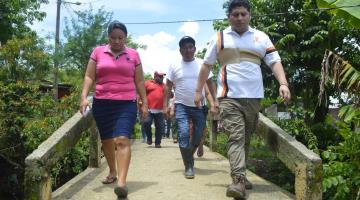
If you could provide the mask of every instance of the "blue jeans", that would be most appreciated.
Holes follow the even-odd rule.
[[[178,132],[179,136],[178,141],[180,149],[181,148],[189,148],[191,145],[196,148],[199,144],[201,139],[203,128],[204,130],[206,120],[205,117],[204,112],[202,108],[194,107],[187,106],[182,104],[175,104],[175,111],[176,109],[175,115],[178,126]],[[189,119],[191,119],[193,124],[192,144],[191,144],[190,145],[190,141]]]
[[[147,118],[143,121],[143,126],[145,130],[147,137],[147,141],[151,143],[152,141],[152,131],[151,127],[153,120],[155,124],[155,145],[157,145],[161,144],[162,135],[163,135],[165,130],[164,117],[163,113],[159,112],[161,113],[149,113]]]
[[[165,137],[169,138],[170,136],[171,124],[172,126],[171,121],[171,119],[166,119],[165,122],[166,130],[164,134],[164,138]]]

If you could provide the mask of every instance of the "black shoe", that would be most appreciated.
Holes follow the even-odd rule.
[[[155,147],[156,148],[161,148],[161,145],[160,144],[156,144]]]
[[[122,187],[117,186],[117,187],[114,188],[114,192],[117,196],[119,199],[124,198],[126,198],[128,194],[128,190],[126,186]]]
[[[152,145],[152,141],[147,141],[148,146],[149,145]]]

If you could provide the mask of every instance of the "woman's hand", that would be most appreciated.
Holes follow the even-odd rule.
[[[86,111],[86,109],[89,105],[89,101],[85,98],[82,98],[80,103],[80,107],[79,110],[82,115],[85,115]]]
[[[141,112],[141,120],[145,120],[147,118],[148,114],[148,108],[147,104],[143,104],[145,103],[141,104],[141,108],[139,109],[141,109],[140,114]]]

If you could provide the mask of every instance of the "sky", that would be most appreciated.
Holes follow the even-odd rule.
[[[213,21],[195,22],[193,20],[221,19],[226,17],[223,7],[224,0],[127,0],[66,0],[66,2],[79,2],[83,4],[76,5],[64,2],[61,8],[60,38],[62,38],[64,25],[64,17],[70,18],[75,16],[73,10],[88,10],[91,3],[94,11],[103,6],[104,10],[108,12],[113,12],[113,20],[118,20],[122,22],[127,26],[128,34],[132,35],[133,40],[137,43],[147,45],[146,49],[138,49],[143,67],[145,73],[153,74],[154,71],[167,72],[168,67],[171,63],[181,59],[179,51],[178,42],[182,36],[188,35],[195,38],[197,50],[202,50],[215,32],[212,25]],[[44,4],[40,9],[48,14],[42,22],[36,22],[31,26],[40,36],[45,37],[48,35],[55,35],[56,19],[56,0],[49,0],[50,4]],[[165,21],[187,21],[185,22],[160,24],[129,24],[132,23],[155,22],[163,22]]]

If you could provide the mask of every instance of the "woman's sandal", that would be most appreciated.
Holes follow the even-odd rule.
[[[117,196],[119,199],[124,198],[126,198],[128,194],[128,188],[125,186],[122,187],[118,186],[114,188],[114,192]]]
[[[114,183],[117,179],[116,175],[115,177],[114,175],[113,177],[107,176],[104,180],[100,181],[104,184],[110,184]]]

